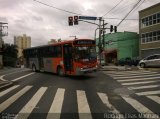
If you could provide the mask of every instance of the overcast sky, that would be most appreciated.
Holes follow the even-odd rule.
[[[13,38],[14,36],[26,34],[31,37],[32,41],[32,46],[42,45],[47,43],[50,39],[57,39],[61,38],[63,40],[70,39],[74,39],[69,36],[76,36],[79,38],[89,38],[93,39],[95,30],[98,26],[86,23],[80,22],[79,21],[79,25],[75,26],[68,26],[68,16],[74,16],[75,14],[68,13],[49,7],[34,1],[35,0],[0,0],[0,21],[4,22],[8,22],[8,36],[3,38],[5,42],[9,43],[13,43]],[[39,1],[52,6],[69,11],[79,14],[90,16],[100,17],[112,9],[115,5],[122,0],[40,0]],[[123,0],[119,5],[105,16],[104,16],[106,24],[108,22],[108,28],[111,24],[116,25],[122,20],[113,19],[105,19],[107,18],[114,18],[123,19],[126,14],[131,10],[134,5],[139,0]],[[138,32],[138,20],[124,20],[118,28],[118,32],[129,31]],[[145,2],[138,7],[136,7],[129,15],[126,19],[138,19],[138,11],[142,10],[159,2],[159,0],[145,0]],[[97,23],[99,21],[91,21]],[[108,29],[107,33],[110,31]]]

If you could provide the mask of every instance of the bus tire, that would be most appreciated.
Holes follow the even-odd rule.
[[[60,76],[64,76],[64,72],[62,68],[63,67],[58,66],[57,70],[57,74]]]
[[[32,65],[32,71],[34,72],[38,71],[36,69],[36,66],[34,65]]]

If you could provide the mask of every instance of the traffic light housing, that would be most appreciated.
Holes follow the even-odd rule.
[[[78,25],[78,16],[74,16],[74,25]]]
[[[71,16],[67,18],[69,19],[68,20],[69,26],[72,26],[73,24],[73,17]]]
[[[114,32],[117,32],[117,26],[114,26]]]
[[[110,25],[110,32],[114,31],[113,30],[113,25]]]

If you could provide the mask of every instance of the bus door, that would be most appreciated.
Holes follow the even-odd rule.
[[[64,44],[63,47],[63,55],[64,65],[65,71],[69,71],[73,70],[73,64],[72,51],[72,45],[70,44]]]

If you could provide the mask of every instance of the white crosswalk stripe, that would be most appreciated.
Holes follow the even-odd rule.
[[[110,111],[112,113],[116,115],[117,114],[119,114],[119,117],[123,119],[124,119],[124,116],[121,114],[120,113],[113,105],[109,102],[107,94],[103,93],[98,93],[98,95],[102,101],[107,107]]]
[[[140,89],[144,89],[155,88],[160,87],[160,85],[150,85],[146,86],[140,86],[128,87],[128,89],[135,90]]]
[[[2,103],[0,105],[0,113],[8,107],[13,103],[24,94],[33,87],[31,86],[27,86],[25,87],[17,93]]]
[[[47,87],[40,87],[31,98],[22,108],[18,113],[16,118],[21,119],[27,119],[33,111],[38,103],[41,101],[43,101],[42,98],[45,93],[47,93],[47,91],[52,91]],[[46,118],[49,119],[60,119],[62,109],[64,101],[64,99],[67,100],[69,99],[65,99],[65,89],[63,88],[58,88],[54,97],[50,97],[54,99],[53,100],[49,108],[48,114]],[[81,90],[76,90],[76,94],[77,98],[73,98],[76,99],[78,108],[79,119],[92,119],[91,108],[88,102],[87,96],[85,91]],[[126,112],[124,111],[122,106],[122,110],[118,110],[115,105],[111,103],[109,99],[111,97],[105,93],[97,92],[96,94],[100,100],[108,110],[106,110],[110,113],[115,114],[119,114],[119,117],[122,119],[127,118],[120,112]],[[159,118],[158,115],[154,114],[155,113],[151,111],[148,106],[143,105],[139,100],[132,97],[130,97],[120,96],[121,99],[125,101],[133,108],[138,112],[142,114],[146,114],[147,113],[156,115],[158,119]],[[0,104],[0,112],[2,112],[6,109],[18,99],[23,95],[29,91],[33,86],[26,86],[12,96]],[[152,101],[158,104],[160,104],[160,97],[155,95],[148,96],[148,94],[145,95],[145,96]],[[8,89],[5,93],[3,91],[3,95],[4,95],[20,86],[18,85],[14,86]],[[160,94],[160,91],[156,93],[153,94]],[[149,93],[152,94],[154,93],[152,92]]]
[[[138,81],[149,80],[160,79],[160,77],[151,77],[149,78],[141,78],[137,79],[139,78],[133,79],[129,79],[117,80],[119,82],[127,82]]]
[[[19,87],[19,85],[14,85],[16,86],[13,86],[9,88],[8,89],[1,92],[0,93],[0,97],[1,97],[13,90]]]
[[[155,90],[157,91],[149,91],[141,92],[135,93],[140,96],[145,95],[151,95],[160,94],[160,90]]]
[[[65,89],[58,88],[58,89],[55,96],[49,111],[47,117],[47,119],[54,119],[52,118],[56,119],[60,119],[60,116],[63,102],[64,98],[64,95]]]
[[[78,105],[79,119],[92,119],[91,111],[90,110],[87,99],[85,92],[86,91],[77,90],[77,99]]]
[[[152,114],[156,115],[156,117],[160,118],[159,117],[159,116],[153,113],[153,112],[146,107],[142,104],[136,100],[132,98],[128,97],[121,97],[127,102],[140,113],[142,114]],[[148,119],[150,119],[149,117]],[[146,115],[144,115],[144,116],[145,116]]]
[[[126,83],[121,83],[121,84],[126,86],[133,85],[145,84],[154,83],[160,82],[160,80],[156,80],[158,81],[148,81],[138,82]]]
[[[129,73],[128,71],[124,72],[125,71],[121,72],[118,72],[114,71],[114,72],[112,71],[110,75],[109,72],[104,72],[104,73],[109,75],[118,82],[122,84],[121,85],[125,86],[130,90],[136,90],[135,94],[140,95],[138,96],[147,95],[145,96],[150,95],[155,95],[160,94],[160,90],[156,88],[159,88],[160,86],[160,84],[156,84],[160,82],[160,74],[157,72],[152,72],[148,71],[147,73],[147,71],[143,72],[139,71],[134,71]],[[143,89],[143,91],[139,91],[141,90]]]
[[[160,97],[156,96],[145,96],[148,98],[159,104],[160,104]]]
[[[37,104],[47,89],[47,87],[41,87],[30,100],[26,105],[22,108],[17,117],[17,119],[27,119],[30,114]]]
[[[150,76],[148,77],[155,76],[159,76],[160,79],[160,74],[150,74],[148,75],[140,75],[136,76],[138,75],[134,76],[126,76],[118,77],[114,77],[114,78],[119,80],[120,79],[124,79],[137,78],[141,78],[146,77]]]

